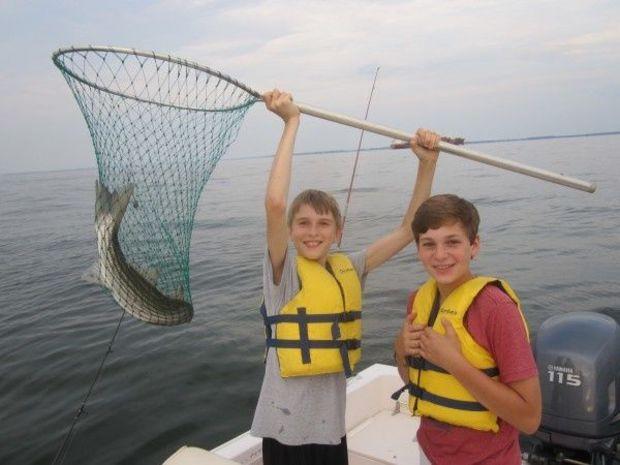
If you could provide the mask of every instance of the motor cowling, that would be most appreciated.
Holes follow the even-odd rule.
[[[606,315],[590,312],[575,312],[551,317],[541,325],[535,340],[534,351],[538,367],[542,392],[543,408],[541,427],[535,436],[545,443],[589,452],[601,449],[608,442],[615,443],[620,434],[620,325],[612,318]]]

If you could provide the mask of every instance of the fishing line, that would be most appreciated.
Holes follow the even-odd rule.
[[[342,233],[337,245],[339,249],[342,242],[343,235],[352,193],[353,186],[358,164],[365,130],[362,129],[359,136],[355,159],[346,198],[342,221]],[[377,67],[374,77],[364,117],[364,121],[367,121],[370,107],[372,100],[380,67]],[[388,147],[384,147],[364,149],[366,151],[401,148],[409,147],[411,145],[407,142],[400,144],[393,144]],[[461,145],[464,143],[464,139],[460,138],[441,137],[442,141],[457,145]],[[325,151],[321,152],[308,152],[302,154],[319,154],[330,153],[330,151]],[[331,153],[337,153],[340,151],[331,151]]]
[[[119,330],[126,311],[123,310],[113,335],[109,343],[106,351],[102,359],[94,379],[89,388],[87,393],[82,402],[74,417],[70,427],[64,439],[53,460],[51,465],[62,464],[66,457],[74,437],[77,423],[82,414],[86,412],[85,408],[88,400],[95,386],[101,375],[103,367],[108,356],[112,351],[112,347]]]
[[[350,181],[343,215],[342,224],[342,232],[339,239],[338,244],[339,249],[341,244],[350,201],[355,176],[359,158],[360,152],[361,147],[365,131],[362,129],[359,137],[355,159]],[[367,120],[371,103],[375,88],[377,78],[380,67],[377,67],[373,81],[365,113],[364,120]]]

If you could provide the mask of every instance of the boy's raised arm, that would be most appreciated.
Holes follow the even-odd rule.
[[[400,226],[388,234],[382,237],[369,246],[366,253],[366,265],[365,272],[368,272],[384,263],[401,250],[413,240],[413,233],[411,227],[414,215],[418,208],[430,195],[438,154],[437,147],[441,137],[433,132],[420,128],[412,138],[410,143],[413,151],[419,159],[419,163],[416,180],[411,199]]]
[[[267,244],[273,272],[274,284],[279,284],[282,275],[283,265],[286,253],[288,241],[288,230],[286,220],[286,211],[291,174],[293,149],[296,135],[300,120],[299,108],[293,104],[291,95],[274,89],[273,91],[265,93],[263,97],[267,109],[281,117],[284,122],[284,128],[272,165],[266,190],[265,203],[267,231]]]

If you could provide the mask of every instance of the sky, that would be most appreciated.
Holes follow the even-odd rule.
[[[177,0],[145,1],[57,1],[0,0],[0,173],[86,168],[95,166],[94,155],[86,125],[67,84],[52,63],[51,54],[59,48],[84,45],[105,45],[134,48],[187,58],[223,72],[262,92],[275,87],[291,91],[298,102],[363,119],[375,70],[380,69],[368,120],[406,132],[422,126],[471,140],[620,130],[620,3],[616,0],[529,0],[295,1],[291,0],[255,1]],[[225,156],[232,158],[273,154],[281,124],[258,103],[248,113],[236,141]],[[358,131],[304,116],[296,147],[297,151],[355,148]],[[368,136],[365,146],[388,145],[390,141],[378,136]]]

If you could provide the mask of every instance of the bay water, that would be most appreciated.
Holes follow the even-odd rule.
[[[249,428],[263,373],[264,333],[258,310],[261,298],[261,265],[265,247],[263,197],[271,158],[222,159],[204,190],[197,212],[191,246],[191,279],[195,318],[190,324],[174,327],[154,327],[126,315],[99,380],[79,421],[65,464],[160,464],[184,443],[210,449]],[[122,312],[108,293],[79,279],[97,257],[93,224],[95,169],[0,175],[0,464],[50,464],[91,384]],[[598,183],[598,192],[588,194],[443,154],[440,158],[433,193],[451,192],[471,200],[480,210],[482,249],[473,271],[506,278],[519,293],[533,335],[549,316],[574,311],[604,312],[620,320],[620,156],[620,136],[612,136],[486,144],[474,149]],[[362,153],[342,244],[343,251],[358,251],[399,224],[411,192],[417,164],[409,150]],[[393,337],[401,325],[407,294],[426,279],[412,246],[369,276],[365,288],[363,359],[360,370],[376,362],[391,363]],[[354,155],[295,156],[291,197],[308,187],[331,191],[343,206]]]

